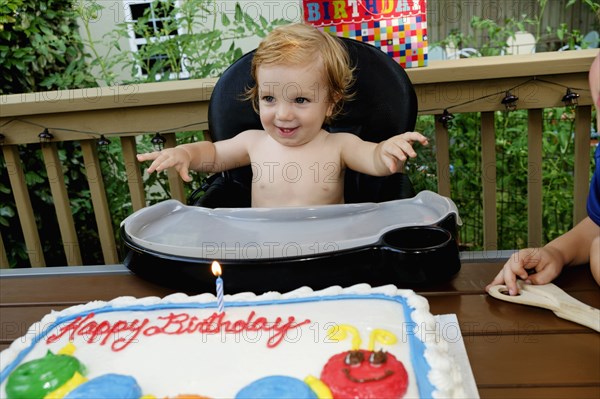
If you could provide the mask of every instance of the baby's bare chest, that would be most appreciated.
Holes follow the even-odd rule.
[[[262,184],[275,183],[283,184],[288,183],[298,183],[310,185],[331,184],[340,184],[340,178],[344,176],[339,153],[334,149],[323,146],[313,146],[309,149],[287,148],[283,150],[266,146],[255,151],[251,154],[251,166],[253,174],[253,182]]]
[[[344,172],[338,155],[325,151],[319,151],[299,156],[290,156],[290,154],[282,154],[263,152],[252,157],[251,166],[253,174],[252,187],[253,203],[270,204],[274,202],[278,205],[296,205],[322,203],[338,203],[343,201],[343,190]]]
[[[306,162],[295,160],[265,160],[263,161],[252,161],[251,166],[254,183],[270,184],[274,183],[279,184],[292,183],[311,184],[315,185],[322,184],[338,184],[343,174],[342,168],[339,161],[327,160],[317,160]]]

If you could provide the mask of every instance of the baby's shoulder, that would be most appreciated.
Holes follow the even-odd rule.
[[[251,129],[240,132],[237,136],[238,136],[245,139],[247,138],[254,139],[259,138],[263,138],[267,136],[267,134],[264,130],[256,129]]]
[[[352,133],[344,132],[336,132],[334,133],[328,133],[327,138],[327,140],[331,142],[336,144],[355,143],[363,140],[361,138],[356,135]]]
[[[242,131],[233,138],[239,142],[242,142],[246,145],[251,146],[256,144],[260,144],[261,141],[268,137],[267,133],[264,130],[252,129],[250,130]]]

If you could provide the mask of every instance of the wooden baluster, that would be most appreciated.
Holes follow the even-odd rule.
[[[1,235],[0,236],[0,269],[7,268],[9,268],[9,265],[6,251]]]
[[[4,144],[2,149],[15,202],[20,223],[23,233],[31,267],[41,267],[46,266],[45,260],[31,202],[17,146]]]
[[[542,217],[543,213],[542,178],[542,149],[543,109],[530,109],[528,112],[528,175],[527,183],[528,217],[528,247],[538,247],[542,245]]]
[[[115,237],[112,225],[112,220],[108,204],[99,158],[95,140],[82,140],[81,144],[89,187],[96,221],[98,229],[98,234],[105,264],[114,264],[119,262],[116,248]]]
[[[495,138],[494,111],[481,112],[481,136],[482,158],[482,175],[483,197],[483,224],[484,228],[483,235],[484,235],[483,244],[484,250],[497,250],[497,220],[496,197],[497,182],[496,173],[496,158],[495,151],[496,145]]]
[[[135,137],[133,136],[128,136],[126,137],[121,137],[121,144],[125,166],[128,184],[130,192],[133,211],[138,211],[146,206],[145,195],[142,175],[140,169],[140,165],[136,158],[137,151]]]
[[[66,258],[68,266],[75,265],[82,265],[80,249],[66,187],[65,180],[58,154],[57,148],[54,142],[42,143],[41,147],[50,187],[63,243]]]

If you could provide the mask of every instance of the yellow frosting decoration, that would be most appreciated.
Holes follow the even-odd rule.
[[[57,352],[57,354],[62,355],[67,355],[72,356],[74,353],[76,349],[75,345],[71,342],[70,342],[67,344]]]
[[[327,331],[327,338],[336,341],[340,341],[346,339],[349,334],[353,335],[352,336],[351,347],[352,350],[358,350],[362,342],[357,328],[349,325],[344,324],[340,324],[332,327]]]
[[[375,342],[379,343],[383,345],[394,345],[397,341],[397,337],[392,333],[386,330],[382,329],[374,329],[371,333],[369,342],[368,351],[375,351]]]
[[[319,379],[309,374],[304,380],[304,381],[318,397],[318,399],[332,399],[333,397],[332,393],[328,386]]]
[[[145,394],[147,395],[143,395],[140,399],[157,399],[156,396],[149,394]]]
[[[87,379],[78,372],[75,372],[73,376],[64,384],[55,390],[47,394],[43,399],[61,399],[78,386],[87,381]]]

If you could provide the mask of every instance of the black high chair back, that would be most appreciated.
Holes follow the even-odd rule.
[[[406,73],[392,58],[374,46],[351,39],[341,38],[355,69],[355,82],[351,90],[356,96],[345,103],[342,112],[326,130],[333,132],[345,132],[354,133],[366,141],[379,142],[397,134],[414,130],[418,107],[416,94]],[[208,119],[211,136],[214,141],[228,139],[245,130],[262,128],[259,117],[254,110],[250,101],[241,100],[242,93],[254,83],[250,75],[253,52],[249,52],[231,65],[223,74],[215,86],[209,104]],[[188,203],[209,208],[226,207],[251,207],[250,191],[252,175],[250,165],[214,175],[198,190],[190,196]],[[345,174],[345,203],[380,202],[413,197],[415,193],[409,178],[404,172],[382,177],[368,176],[348,169]],[[204,195],[199,196],[199,191],[204,191]]]

